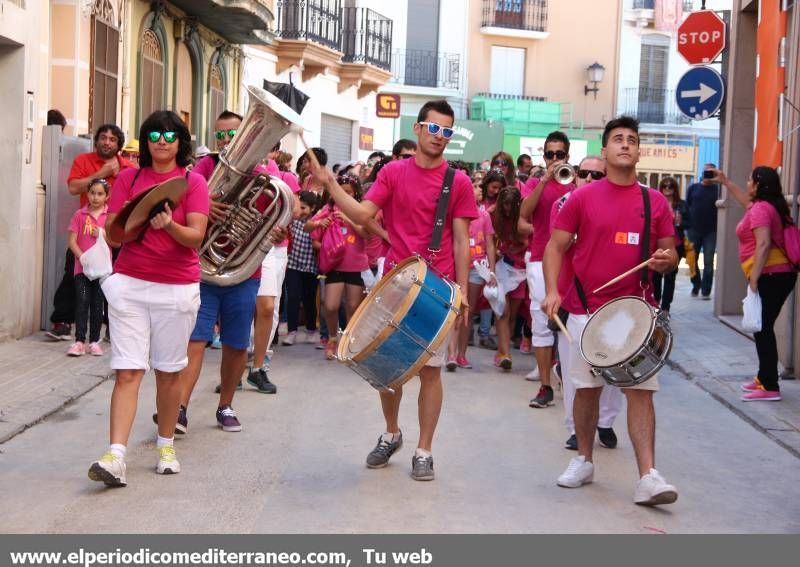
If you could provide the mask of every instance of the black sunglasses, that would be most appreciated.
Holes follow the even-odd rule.
[[[400,153],[399,158],[404,160],[407,159],[411,158],[415,156],[415,154],[407,153],[409,154],[401,154]]]
[[[548,150],[543,154],[546,159],[551,160],[555,158],[559,160],[564,160],[568,154],[564,151],[560,150],[556,151]]]
[[[497,160],[492,161],[491,165],[494,166],[508,166],[509,162],[505,160],[501,159],[497,159]]]
[[[577,176],[582,179],[586,179],[589,175],[594,180],[599,180],[605,177],[605,173],[600,171],[593,170],[579,169],[577,172]]]

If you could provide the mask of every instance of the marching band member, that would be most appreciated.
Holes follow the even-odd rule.
[[[574,249],[572,264],[580,288],[590,295],[580,294],[577,282],[563,299],[563,305],[569,313],[567,329],[572,337],[579,338],[591,314],[609,301],[617,297],[642,294],[641,273],[634,273],[596,294],[590,292],[641,261],[643,242],[649,241],[649,269],[664,273],[673,269],[677,261],[670,205],[659,192],[640,187],[636,174],[639,151],[638,121],[624,116],[611,121],[606,125],[602,139],[608,177],[591,185],[575,190],[555,219],[555,225],[544,254],[544,270],[547,294],[540,308],[550,318],[555,317],[562,302],[558,284],[564,254],[571,245]],[[655,468],[655,414],[652,397],[658,386],[657,375],[646,381],[624,389],[628,404],[628,429],[635,453],[640,476],[633,502],[644,505],[672,504],[679,496],[674,486],[669,485]],[[569,346],[566,380],[573,380],[576,390],[573,411],[579,452],[556,482],[559,486],[575,488],[592,481],[594,476],[593,453],[594,434],[598,423],[598,406],[604,381],[590,372],[590,368],[581,356],[579,342],[574,340]],[[651,212],[650,235],[646,238],[642,235],[645,199],[649,199]],[[654,304],[651,284],[644,289],[648,302]]]
[[[390,163],[383,168],[361,203],[349,196],[338,184],[330,171],[314,168],[315,179],[324,184],[342,211],[357,224],[364,225],[382,209],[384,213],[384,225],[389,235],[391,244],[386,259],[385,272],[404,259],[417,253],[426,257],[434,269],[456,282],[464,291],[468,289],[469,263],[469,222],[478,216],[470,179],[460,171],[455,174],[442,235],[441,249],[437,252],[429,252],[438,200],[448,166],[443,157],[444,150],[453,134],[454,112],[445,100],[425,102],[413,127],[418,139],[416,157]],[[438,352],[420,372],[419,418],[420,436],[412,462],[411,477],[416,480],[425,481],[434,479],[433,459],[431,449],[435,430],[441,410],[443,397],[441,370],[447,349],[443,344]],[[386,427],[376,446],[366,459],[368,468],[379,468],[387,465],[390,457],[402,446],[402,434],[397,420],[403,388],[395,387],[395,393],[380,392],[380,396]],[[462,317],[460,324],[469,324],[468,317]],[[468,311],[466,299],[462,303],[462,310]]]

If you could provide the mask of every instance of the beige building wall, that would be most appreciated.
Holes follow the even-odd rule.
[[[29,0],[24,9],[13,3],[4,3],[0,18],[0,101],[0,121],[4,126],[4,136],[0,137],[0,160],[4,165],[0,170],[0,199],[4,205],[0,209],[0,255],[4,263],[3,278],[0,278],[0,311],[0,340],[20,337],[33,332],[38,325],[38,307],[41,290],[41,259],[43,191],[40,180],[40,155],[42,120],[42,110],[46,105],[47,84],[40,71],[46,60],[42,48],[48,41],[49,32],[48,19],[49,2],[45,0]]]
[[[730,27],[729,66],[724,129],[722,135],[723,144],[722,167],[730,178],[743,186],[753,168],[755,112],[755,95],[754,88],[757,66],[755,50],[758,20],[758,0],[734,0]],[[715,284],[715,313],[733,327],[739,326],[741,319],[741,302],[746,284],[739,264],[738,245],[735,228],[745,212],[726,191],[720,204],[717,244],[717,274]],[[781,364],[792,370],[796,378],[800,372],[800,304],[796,287],[795,293],[789,298],[775,327]],[[787,37],[787,98],[792,101],[800,100],[800,12],[796,5],[790,14]],[[781,172],[783,189],[791,205],[800,204],[800,141],[796,132],[784,140],[784,154]],[[785,105],[784,128],[786,133],[800,124],[800,113]]]
[[[52,91],[50,98],[51,107],[60,110],[69,122],[64,134],[71,135],[87,133],[89,125],[89,76],[90,62],[91,20],[81,10],[79,0],[62,0],[57,3],[50,3],[50,82],[58,87]],[[51,24],[58,21],[58,25]]]
[[[582,122],[586,128],[601,128],[606,121],[612,117],[616,98],[617,57],[621,3],[613,0],[570,0],[568,9],[563,2],[549,1],[546,37],[531,39],[481,33],[482,14],[484,4],[483,0],[474,0],[469,3],[470,16],[468,38],[468,95],[472,97],[481,92],[491,92],[490,77],[492,45],[525,49],[524,95],[543,97],[550,102],[573,103],[573,120],[578,126]],[[591,93],[584,95],[584,85],[592,86],[586,79],[586,68],[596,61],[605,67],[605,76],[595,99]]]

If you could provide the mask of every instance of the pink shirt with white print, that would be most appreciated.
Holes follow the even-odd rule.
[[[78,210],[73,216],[70,223],[68,231],[77,234],[76,242],[81,251],[85,252],[95,244],[97,240],[97,236],[92,236],[93,229],[97,228],[101,229],[104,228],[108,211],[107,204],[96,216],[89,212],[89,204]],[[83,273],[83,268],[79,258],[76,257],[74,263],[74,276]]]

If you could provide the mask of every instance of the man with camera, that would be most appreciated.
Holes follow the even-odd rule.
[[[716,243],[717,217],[716,201],[720,198],[720,186],[714,180],[716,165],[708,162],[704,167],[703,176],[700,182],[692,184],[687,191],[686,200],[690,221],[688,236],[695,250],[695,275],[692,279],[692,297],[697,297],[700,293],[703,300],[709,300],[713,283],[713,268]],[[697,264],[701,250],[704,256],[704,265],[701,277]]]

